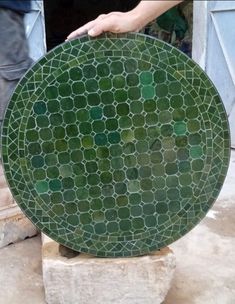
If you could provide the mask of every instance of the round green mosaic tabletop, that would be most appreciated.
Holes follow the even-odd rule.
[[[120,36],[105,35],[95,39],[84,37],[61,45],[50,52],[32,67],[19,83],[11,100],[5,117],[2,138],[2,154],[6,176],[15,199],[30,220],[41,230],[55,240],[75,250],[105,257],[134,256],[147,253],[172,243],[191,229],[202,219],[217,197],[225,177],[229,160],[229,134],[226,114],[218,93],[206,75],[190,58],[164,42],[139,34],[125,34]]]

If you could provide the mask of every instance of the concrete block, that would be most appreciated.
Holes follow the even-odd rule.
[[[138,257],[126,258],[98,258],[84,254],[80,254],[72,258],[68,258],[61,255],[61,251],[58,244],[47,237],[44,236],[42,250],[43,272],[43,278],[47,304],[101,304],[158,304],[162,303],[170,287],[176,265],[175,261],[175,257],[171,249],[167,247],[161,250],[148,255]],[[69,254],[67,256],[74,256]]]
[[[14,204],[14,200],[10,191],[9,188],[3,188],[1,189],[0,187],[0,208],[7,207],[5,206],[10,206]]]
[[[11,207],[1,208],[0,209],[0,248],[1,248],[10,244],[13,243],[23,240],[28,237],[31,237],[37,234],[37,230],[35,226],[29,221],[21,211],[17,205],[12,205]]]
[[[14,200],[10,191],[8,187],[6,179],[4,174],[2,165],[0,163],[0,208],[2,208],[14,204]]]

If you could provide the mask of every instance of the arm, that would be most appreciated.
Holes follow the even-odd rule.
[[[104,32],[121,33],[134,31],[138,31],[142,28],[147,24],[158,17],[169,9],[183,1],[184,0],[168,1],[164,0],[160,1],[152,1],[142,0],[133,10],[124,13],[120,12],[113,12],[105,15],[101,15],[96,19],[86,24],[73,32],[69,35],[67,39],[71,39],[84,34],[89,33],[87,34],[94,37],[103,33]]]

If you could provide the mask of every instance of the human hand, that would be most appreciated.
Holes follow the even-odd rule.
[[[93,37],[97,36],[105,32],[120,33],[130,32],[135,31],[139,31],[143,26],[140,19],[135,15],[130,12],[123,13],[121,12],[112,12],[110,13],[101,15],[97,18],[74,31],[67,37],[67,41],[68,40],[75,38],[84,34],[87,34]]]
[[[74,31],[67,37],[67,41],[68,40],[72,39],[84,34],[87,34],[93,37],[97,36],[103,33],[103,32],[122,33],[134,31],[138,31],[145,26],[145,25],[159,16],[170,8],[182,2],[182,0],[177,0],[167,1],[163,0],[155,1],[142,0],[133,10],[124,13],[120,12],[112,12],[108,14],[101,15],[97,18]]]

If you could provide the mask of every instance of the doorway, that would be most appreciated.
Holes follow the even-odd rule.
[[[44,0],[45,23],[46,27],[46,35],[47,49],[48,51],[58,45],[64,42],[69,33],[88,22],[94,19],[103,13],[105,14],[114,11],[126,11],[130,10],[137,5],[140,0],[130,0],[126,1],[120,0],[88,0],[84,1],[76,0]]]

